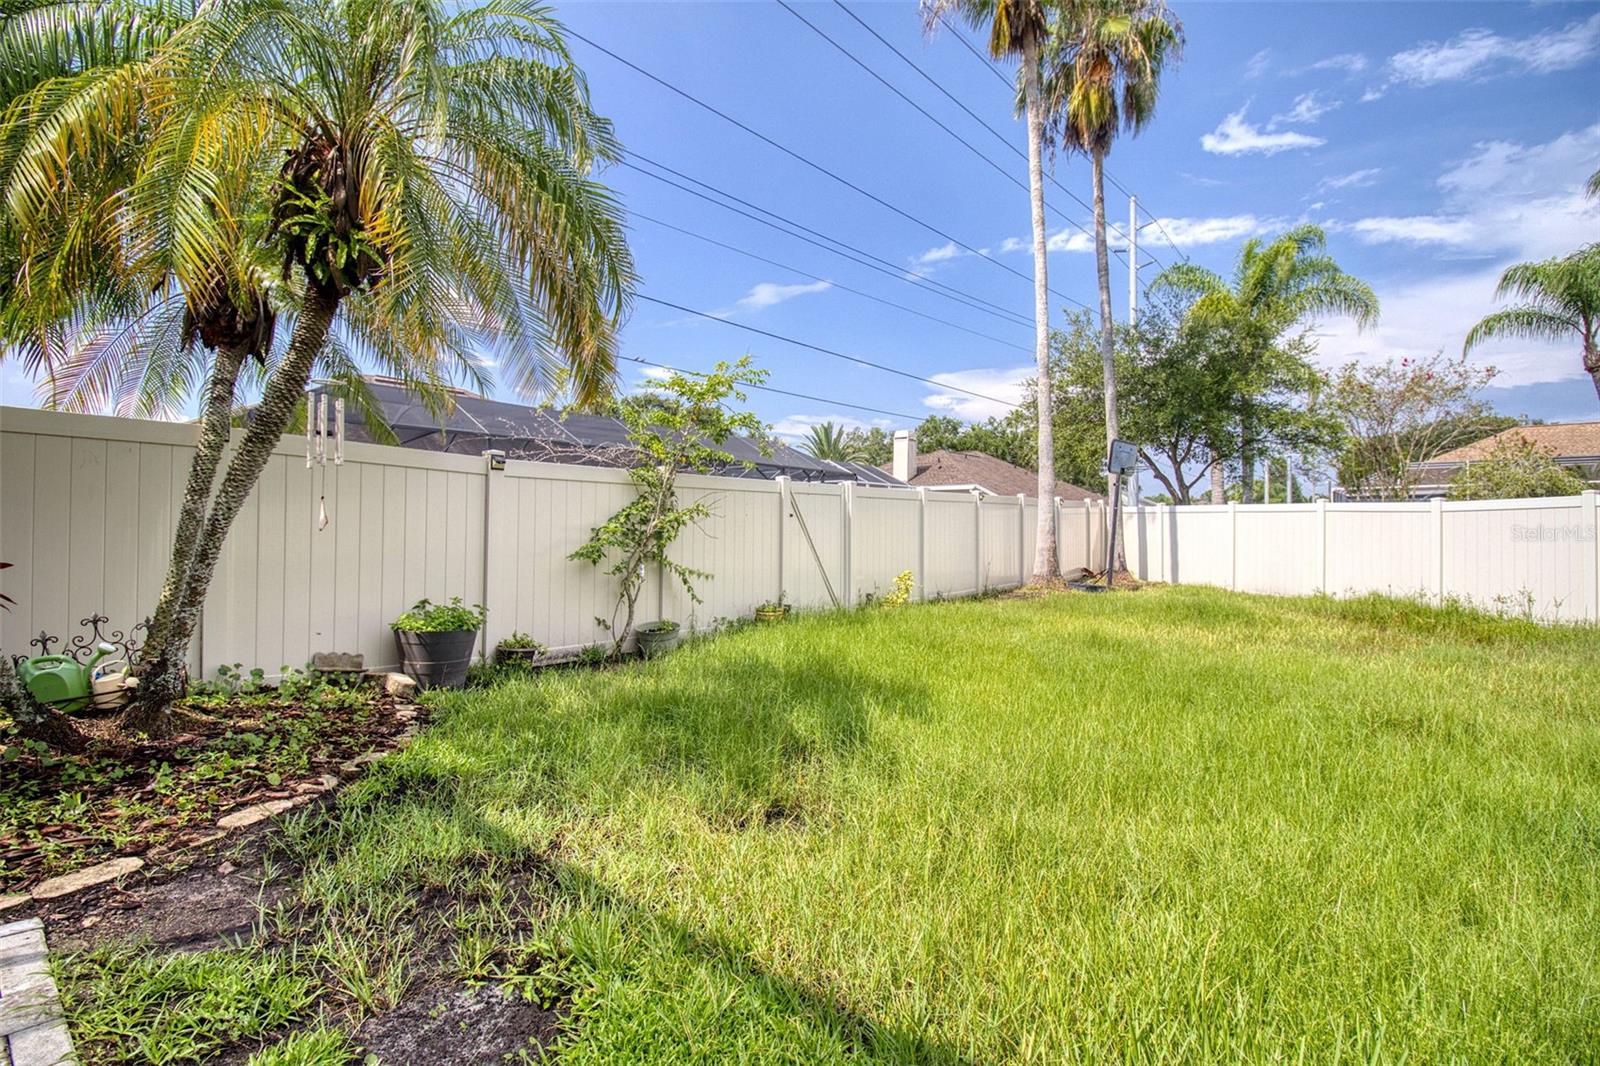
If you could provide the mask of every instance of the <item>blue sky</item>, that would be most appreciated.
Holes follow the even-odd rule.
[[[1004,315],[1031,315],[1028,201],[1022,189],[896,96],[776,2],[558,4],[558,15],[576,32],[687,91],[905,212],[902,216],[714,116],[579,40],[572,41],[598,109],[611,117],[638,167],[660,162],[890,261],[894,270],[874,272],[620,166],[607,174],[629,211],[643,294],[724,317],[705,320],[640,300],[624,333],[624,354],[692,370],[749,352],[772,373],[769,384],[835,402],[754,393],[754,409],[785,432],[822,420],[904,426],[936,411],[977,418],[1005,410],[1001,404],[863,367],[734,328],[727,321],[797,338],[1001,399],[1014,398],[1030,363],[1031,327]],[[1340,263],[1375,286],[1384,307],[1380,326],[1362,335],[1338,320],[1318,324],[1323,363],[1458,351],[1465,329],[1492,306],[1493,282],[1506,263],[1561,253],[1600,236],[1600,204],[1583,200],[1578,187],[1600,163],[1600,3],[1178,3],[1189,46],[1168,80],[1154,125],[1116,146],[1108,167],[1193,260],[1226,272],[1241,239],[1309,219],[1325,225]],[[1018,148],[1024,144],[1005,84],[946,31],[925,38],[915,3],[851,3],[850,10]],[[1502,371],[1489,397],[1501,411],[1554,420],[1600,418],[1600,408],[1572,346],[1497,345],[1480,356]],[[1026,179],[1023,161],[831,2],[793,4],[798,11],[1017,179]],[[1070,220],[1087,222],[1088,212],[1050,184],[1052,311],[1058,323],[1069,299],[1093,303],[1093,254]],[[1088,200],[1088,163],[1063,156],[1053,170],[1060,184]],[[938,295],[913,270],[1002,311],[998,317]],[[762,263],[644,219],[645,215],[797,269]],[[0,372],[5,403],[29,402],[14,368]],[[1177,255],[1152,225],[1140,241],[1166,264]],[[1126,313],[1126,268],[1114,259],[1113,288],[1119,318]],[[908,306],[984,337],[860,297],[848,287]],[[1124,224],[1127,198],[1110,188],[1109,214]],[[851,411],[841,400],[893,413]],[[625,363],[632,384],[646,368]]]

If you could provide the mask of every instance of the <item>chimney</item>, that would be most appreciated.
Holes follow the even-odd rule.
[[[898,430],[894,432],[893,445],[892,474],[896,479],[909,484],[917,474],[917,453],[914,432],[907,430]]]

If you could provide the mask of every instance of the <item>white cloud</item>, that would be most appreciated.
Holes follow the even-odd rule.
[[[656,381],[663,381],[671,378],[674,372],[666,367],[654,366],[647,366],[640,371],[642,377],[648,379]]]
[[[1245,77],[1249,79],[1257,79],[1266,71],[1270,64],[1270,49],[1264,48],[1253,55],[1247,62],[1245,68]]]
[[[830,423],[845,430],[873,428],[890,428],[895,424],[888,419],[874,419],[865,421],[849,416],[834,414],[793,414],[780,419],[772,424],[772,433],[792,443],[802,440],[807,437],[812,427],[825,423]]]
[[[1288,112],[1273,116],[1268,128],[1284,124],[1314,124],[1323,115],[1335,110],[1341,106],[1341,101],[1323,99],[1318,92],[1312,91],[1297,96]]]
[[[1245,109],[1241,108],[1223,119],[1215,131],[1205,134],[1201,138],[1201,144],[1205,151],[1221,155],[1235,155],[1258,153],[1269,155],[1288,150],[1317,147],[1325,143],[1324,139],[1293,131],[1268,132],[1245,120]]]
[[[1472,225],[1467,219],[1432,216],[1411,216],[1401,217],[1379,216],[1360,219],[1349,227],[1364,243],[1375,244],[1397,242],[1421,244],[1443,244],[1457,246],[1471,246],[1476,236]]]
[[[1422,87],[1520,72],[1547,73],[1571,69],[1600,53],[1600,13],[1558,29],[1543,31],[1523,37],[1508,37],[1486,29],[1470,29],[1445,42],[1428,42],[1392,55],[1386,65],[1388,83]]]
[[[1034,376],[1035,368],[1030,366],[1005,369],[985,368],[933,374],[931,379],[947,389],[923,397],[924,405],[939,412],[968,420],[981,420],[990,417],[1002,417],[1013,409],[1010,405],[1020,403],[1024,396],[1024,384]],[[975,397],[968,392],[982,394]],[[953,389],[970,390],[964,392]]]
[[[754,286],[732,306],[712,313],[715,317],[729,317],[741,311],[756,311],[771,307],[801,296],[823,292],[832,288],[832,282],[824,280],[811,283],[796,284],[760,283]]]
[[[1363,72],[1368,67],[1368,59],[1364,54],[1356,53],[1344,53],[1331,56],[1311,64],[1307,69],[1312,70],[1338,70],[1353,74]]]
[[[1278,227],[1277,222],[1247,214],[1221,217],[1162,217],[1141,227],[1144,242],[1165,244],[1168,237],[1178,247],[1196,247],[1234,240],[1241,237],[1267,232]],[[1091,253],[1095,247],[1091,233],[1073,226],[1067,226],[1047,236],[1047,249],[1051,252]],[[1031,248],[1031,242],[1017,237],[1010,237],[1000,243],[1001,252],[1021,252]],[[1107,242],[1109,248],[1125,248],[1127,242],[1124,234],[1108,227]],[[1159,231],[1153,224],[1159,222]]]
[[[928,250],[913,259],[913,264],[917,266],[927,266],[949,261],[963,254],[953,241]]]
[[[1325,191],[1365,187],[1374,184],[1382,172],[1382,168],[1368,168],[1357,170],[1346,174],[1323,179],[1317,185],[1318,191]]]
[[[1566,253],[1600,230],[1600,204],[1582,194],[1581,181],[1600,164],[1600,123],[1532,146],[1492,141],[1478,145],[1472,156],[1447,168],[1436,181],[1443,196],[1439,211],[1426,216],[1365,218],[1345,226],[1363,240],[1426,243],[1461,253],[1469,252],[1481,262],[1458,274],[1435,270],[1422,280],[1377,287],[1383,315],[1377,328],[1360,335],[1349,322],[1331,322],[1321,334],[1321,360],[1332,366],[1350,359],[1378,362],[1391,357],[1424,357],[1438,351],[1457,355],[1469,327],[1498,306],[1493,294],[1500,274],[1511,263],[1546,258]],[[1474,361],[1500,370],[1495,385],[1509,387],[1576,378],[1582,373],[1575,345],[1553,345],[1511,340],[1490,343],[1473,352]]]

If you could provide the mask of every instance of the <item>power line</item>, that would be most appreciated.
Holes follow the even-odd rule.
[[[1029,157],[1008,138],[983,118],[973,111],[964,103],[872,27],[853,12],[840,0],[834,0],[835,4],[848,16],[892,52],[914,71],[970,117],[981,125],[1015,155],[1027,162]],[[1054,186],[1086,210],[1092,210],[1092,206],[1060,182],[1052,174],[1045,176]],[[1093,236],[1092,232],[1081,223],[1058,211],[1061,217],[1087,235]],[[855,61],[870,71],[880,81],[884,80],[859,60]],[[1019,186],[1027,190],[1027,185],[1018,181]],[[894,91],[904,99],[904,94]],[[782,5],[785,0],[776,0]],[[836,44],[842,52],[844,49]]]
[[[958,386],[938,381],[884,364],[734,321],[727,318],[637,292],[635,298],[800,347],[842,360],[934,386],[940,389],[957,392],[1018,409],[1018,404]]]
[[[913,278],[927,283],[928,291],[1015,325],[1032,326],[1032,319],[939,281],[931,276],[904,267],[788,218],[635,152],[632,157],[759,213],[754,214],[624,160],[621,165],[734,213],[740,215],[869,268],[896,278],[906,284],[917,285]],[[759,216],[767,215],[776,222]]]
[[[630,69],[709,112],[803,164],[962,249],[1024,280],[1032,282],[1032,277],[962,241],[931,223],[916,216],[766,135],[706,102],[611,51],[576,31],[568,29],[569,35],[582,41]],[[1074,299],[1052,289],[1053,295],[1077,303]]]
[[[1030,348],[978,331],[879,296],[809,272],[645,214],[636,210],[630,210],[630,219],[640,219],[684,235],[787,271],[878,303],[899,309],[937,323],[1019,351],[1032,352]]]
[[[913,100],[814,23],[804,17],[784,0],[774,0],[782,7],[878,82],[945,132],[1009,181],[1025,191],[1029,186],[996,162],[941,120]]]
[[[922,416],[886,410],[844,401],[801,393],[766,385],[742,383],[740,388],[749,388],[819,403],[888,416],[913,422],[921,422]],[[689,370],[681,370],[672,366],[633,356],[621,356],[622,359],[656,368],[703,378],[710,376],[704,372]]]

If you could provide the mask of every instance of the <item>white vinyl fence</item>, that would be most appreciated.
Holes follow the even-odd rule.
[[[1161,582],[1213,585],[1243,591],[1288,595],[1322,592],[1341,595],[1375,592],[1438,601],[1459,600],[1490,610],[1564,622],[1600,622],[1600,540],[1597,536],[1596,491],[1570,497],[1466,502],[1343,503],[1201,506],[1146,506],[1127,515],[1128,566],[1142,578]]]
[[[361,651],[372,668],[394,665],[397,657],[388,622],[417,600],[456,597],[488,607],[485,649],[514,630],[529,632],[559,655],[605,639],[594,618],[610,616],[617,585],[599,569],[567,557],[633,493],[625,471],[513,461],[496,471],[485,458],[347,443],[344,464],[306,468],[303,438],[285,437],[231,530],[206,603],[190,666],[204,677],[233,662],[275,673],[323,651]],[[674,557],[712,576],[695,584],[704,602],[694,605],[677,584],[650,574],[638,622],[670,617],[697,628],[749,614],[757,604],[783,595],[802,609],[846,605],[887,590],[898,572],[912,570],[920,597],[951,597],[1016,586],[1031,567],[1036,509],[1028,499],[684,475],[679,486],[684,500],[707,499],[714,517],[680,537]],[[0,649],[21,654],[40,629],[63,638],[78,633],[80,620],[99,612],[122,630],[151,613],[162,583],[197,429],[191,425],[0,408],[0,559],[15,564],[0,575],[0,588],[19,602],[0,616]],[[1083,565],[1091,523],[1082,521],[1060,546],[1065,565]],[[331,517],[326,529],[317,529],[320,507]]]
[[[230,533],[192,650],[192,669],[204,676],[235,662],[273,672],[323,651],[360,651],[374,668],[397,662],[388,622],[418,599],[459,597],[489,608],[484,649],[514,630],[527,631],[561,655],[605,638],[594,618],[610,616],[616,584],[599,569],[567,558],[632,492],[624,471],[512,461],[495,471],[484,458],[348,443],[343,465],[306,468],[303,439],[285,437]],[[1594,492],[1578,498],[1462,504],[1319,504],[1136,509],[1125,517],[1129,567],[1146,579],[1282,594],[1376,592],[1458,598],[1553,620],[1600,620],[1600,556]],[[1032,568],[1036,512],[1033,500],[945,492],[686,476],[679,481],[685,499],[707,498],[714,517],[680,537],[674,557],[712,576],[696,584],[704,603],[692,604],[677,585],[650,574],[639,622],[669,617],[699,629],[741,615],[781,593],[802,609],[846,606],[887,590],[898,572],[912,571],[919,598],[954,597],[1016,586]],[[0,649],[22,654],[40,629],[67,638],[93,613],[122,630],[151,613],[162,585],[196,432],[193,425],[0,408],[0,559],[15,565],[0,573],[0,588],[18,602],[0,617]],[[1104,555],[1105,523],[1100,505],[1054,501],[1062,568],[1097,565]],[[331,522],[317,529],[321,505]]]

